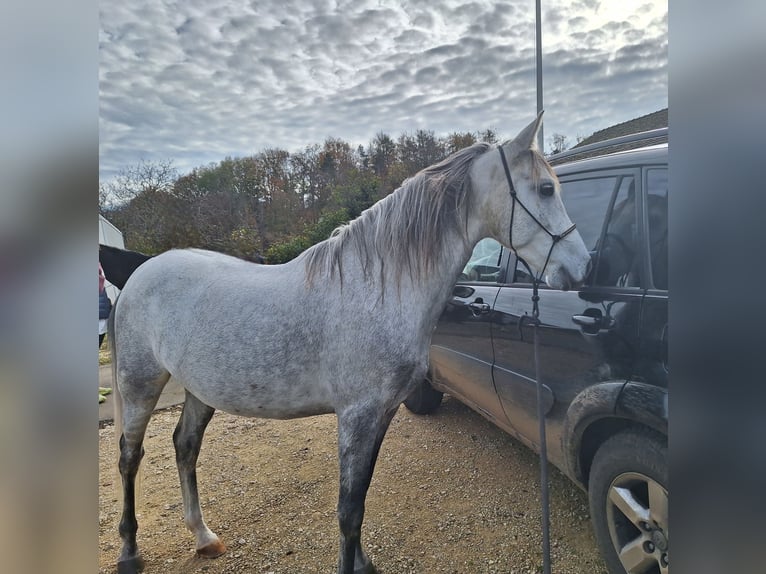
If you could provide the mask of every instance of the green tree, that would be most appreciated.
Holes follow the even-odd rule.
[[[452,132],[447,138],[445,146],[445,150],[448,156],[449,155],[472,145],[477,142],[476,135],[470,132],[462,132],[464,133]]]
[[[370,159],[370,165],[376,175],[382,179],[386,178],[390,169],[397,160],[396,154],[397,150],[396,144],[390,136],[382,132],[378,132],[368,146],[368,155]]]
[[[331,208],[343,210],[351,220],[383,197],[379,178],[373,173],[355,170],[349,174],[343,183],[335,186],[332,190]]]

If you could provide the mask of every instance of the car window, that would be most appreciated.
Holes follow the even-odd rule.
[[[571,220],[576,224],[579,233],[589,251],[596,252],[603,228],[605,217],[615,193],[624,183],[626,176],[617,174],[607,176],[591,177],[561,181],[561,192],[563,201]],[[520,283],[531,283],[532,279],[522,262],[517,261],[514,273],[513,282]]]
[[[637,229],[637,214],[635,181],[633,176],[619,176],[617,180],[617,192],[609,212],[605,233],[597,245],[597,255],[596,270],[591,284],[605,286],[628,287],[640,287],[641,281],[640,273],[641,263]]]
[[[459,277],[458,281],[463,282],[481,282],[496,283],[500,281],[500,263],[502,252],[502,247],[500,243],[493,239],[489,238],[484,238],[476,245],[470,258]]]
[[[562,200],[572,221],[577,225],[577,229],[581,236],[587,248],[593,252],[600,237],[606,213],[611,199],[621,180],[617,175],[608,177],[592,178],[570,181],[565,181],[561,183]]]
[[[656,289],[668,290],[668,169],[648,169],[647,174],[647,216],[649,235],[650,266],[652,274],[652,284]]]

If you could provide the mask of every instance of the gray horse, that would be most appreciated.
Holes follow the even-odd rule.
[[[479,239],[490,236],[516,251],[551,287],[566,289],[583,281],[591,264],[589,254],[564,209],[556,177],[534,144],[541,121],[540,115],[514,139],[499,146],[477,143],[418,173],[391,194],[291,262],[272,266],[257,265],[221,254],[198,250],[173,250],[148,260],[130,277],[116,303],[110,324],[110,339],[114,344],[119,465],[123,486],[123,512],[119,528],[123,544],[118,563],[119,574],[143,571],[144,564],[136,543],[135,479],[143,452],[142,443],[153,408],[171,375],[186,388],[185,405],[173,437],[183,498],[185,523],[195,536],[198,555],[212,558],[225,552],[225,546],[203,521],[197,490],[196,464],[205,428],[216,409],[241,416],[286,419],[334,412],[337,416],[340,486],[337,510],[340,530],[339,574],[376,572],[360,543],[365,500],[382,440],[398,407],[426,374],[431,333],[459,274]]]

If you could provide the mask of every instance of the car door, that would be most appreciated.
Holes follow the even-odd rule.
[[[537,330],[540,373],[543,383],[543,395],[549,458],[561,464],[561,431],[567,408],[574,397],[586,387],[602,382],[627,380],[633,367],[642,297],[639,246],[636,234],[640,200],[640,169],[623,169],[561,177],[562,196],[570,216],[594,258],[594,268],[584,288],[565,292],[540,286],[539,293],[540,326]],[[532,322],[532,281],[522,264],[515,262],[511,284],[501,289],[493,310],[494,380],[499,398],[510,425],[518,436],[528,444],[538,447],[537,398]]]
[[[492,377],[492,365],[494,358],[491,337],[492,308],[504,276],[501,272],[507,263],[507,256],[498,242],[492,239],[483,239],[477,246],[453,290],[452,296],[441,315],[438,325],[432,337],[430,352],[431,377],[434,383],[492,419],[504,419],[503,411],[495,392]]]
[[[647,290],[642,309],[639,334],[642,347],[639,354],[640,358],[635,367],[635,377],[638,381],[659,387],[667,388],[668,368],[668,234],[668,170],[666,166],[651,166],[644,170],[645,198],[643,224],[645,239],[645,247],[648,257],[643,271],[647,279]]]

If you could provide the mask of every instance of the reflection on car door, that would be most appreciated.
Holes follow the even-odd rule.
[[[504,420],[503,412],[494,389],[492,378],[493,351],[491,341],[492,306],[499,290],[501,250],[500,244],[491,239],[484,240],[477,245],[440,318],[438,327],[434,333],[431,344],[431,375],[434,380],[448,386],[452,394],[459,395],[463,401],[495,420]]]
[[[581,390],[598,382],[623,382],[630,376],[633,366],[643,292],[640,283],[641,256],[637,236],[637,172],[614,172],[588,181],[562,179],[562,195],[572,220],[577,224],[584,241],[595,257],[594,269],[585,288],[567,292],[541,287],[539,291],[540,326],[537,332],[540,372],[544,387],[543,399],[546,412],[548,451],[553,456],[561,450],[553,447],[560,442],[566,407]],[[531,282],[522,265],[517,263],[512,284],[502,289],[493,308],[494,383],[509,423],[520,438],[532,446],[538,446],[538,430],[532,318]]]

